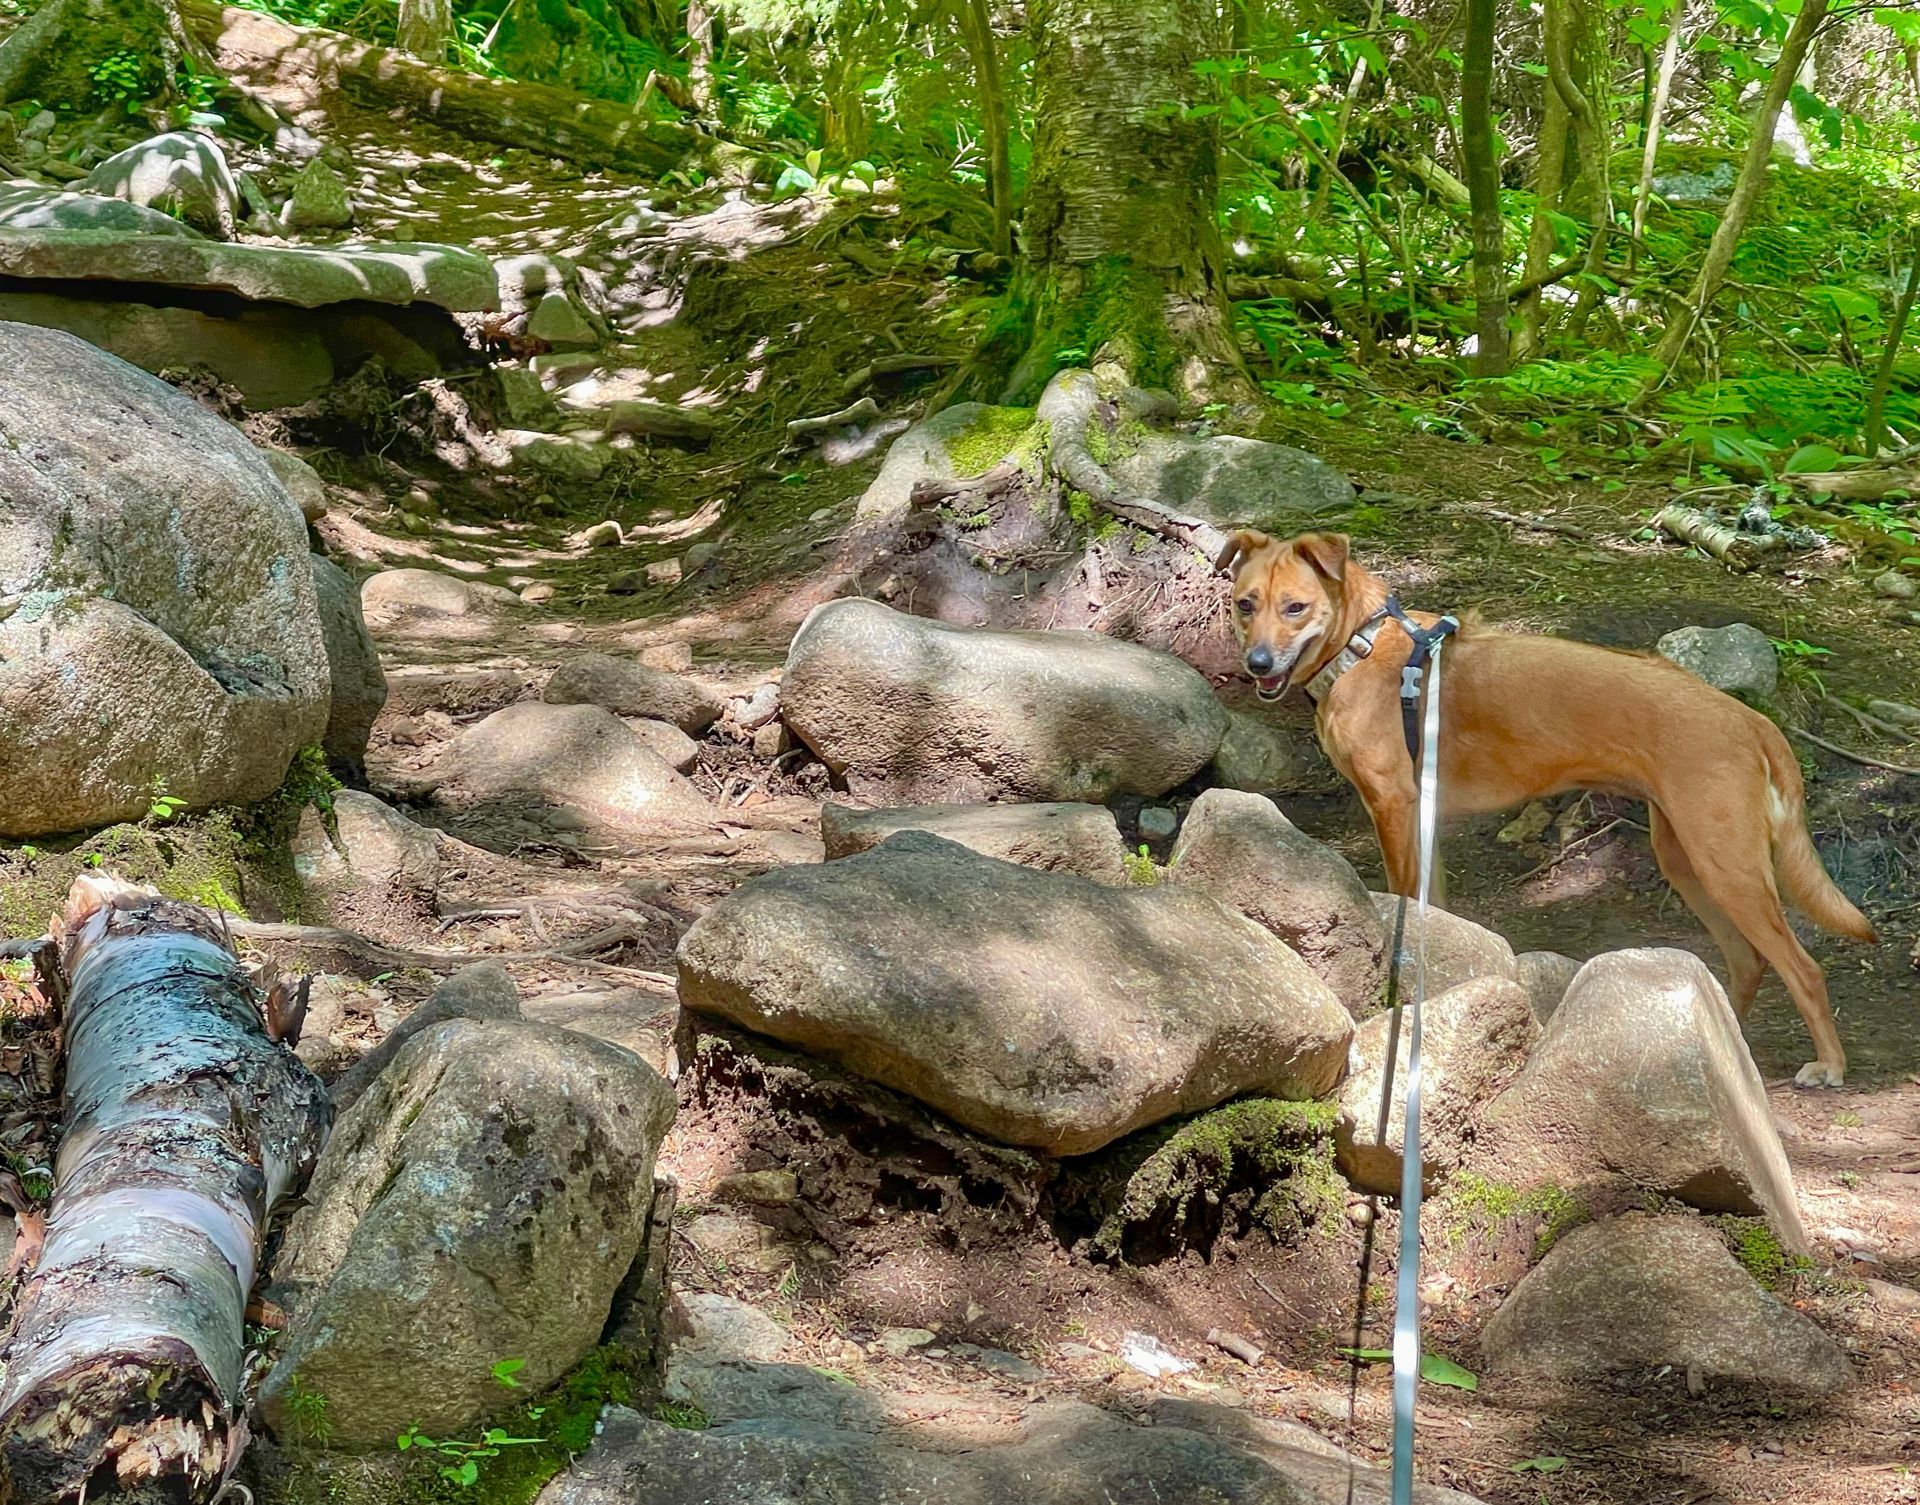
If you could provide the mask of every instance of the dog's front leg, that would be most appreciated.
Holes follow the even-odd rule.
[[[1417,797],[1409,763],[1396,767],[1386,760],[1367,764],[1356,763],[1351,776],[1371,817],[1382,854],[1389,891],[1408,898],[1416,895],[1418,880],[1417,827]]]

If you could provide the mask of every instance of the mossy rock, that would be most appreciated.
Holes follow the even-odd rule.
[[[1092,1256],[1138,1264],[1153,1263],[1192,1248],[1207,1255],[1222,1238],[1244,1237],[1258,1227],[1287,1247],[1298,1244],[1312,1227],[1332,1227],[1345,1201],[1345,1185],[1333,1162],[1334,1104],[1245,1097],[1175,1125],[1163,1125],[1133,1136],[1103,1152],[1065,1165],[1055,1193],[1056,1221],[1065,1235],[1085,1238]]]
[[[1011,456],[1037,474],[1045,447],[1045,427],[1037,422],[1032,409],[963,402],[947,408],[907,430],[891,445],[880,473],[860,499],[857,515],[862,522],[896,516],[908,510],[914,485],[924,480],[947,480],[981,475]]]

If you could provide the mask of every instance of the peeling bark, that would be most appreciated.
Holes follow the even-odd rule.
[[[216,1493],[243,1449],[243,1316],[274,1204],[303,1183],[318,1154],[330,1114],[325,1088],[285,1045],[268,1039],[261,1001],[206,911],[104,878],[82,877],[73,886],[60,932],[60,964],[67,982],[67,1066],[63,1132],[44,1250],[20,1298],[0,1360],[0,1454],[8,1500],[28,1502],[134,1495],[201,1501]]]
[[[1036,139],[1022,232],[1024,260],[1013,294],[1025,343],[1001,400],[1030,402],[1070,350],[1084,350],[1084,359],[1118,364],[1142,385],[1171,387],[1189,399],[1240,401],[1253,396],[1233,335],[1217,216],[1218,144],[1214,119],[1184,117],[1176,107],[1210,103],[1214,86],[1193,69],[1217,38],[1219,13],[1207,0],[1035,0],[1028,15],[1034,46]]]
[[[1509,364],[1508,301],[1504,255],[1504,221],[1500,200],[1499,168],[1491,111],[1491,91],[1496,7],[1493,0],[1467,0],[1462,73],[1461,133],[1462,151],[1472,207],[1471,213],[1477,338],[1474,375],[1497,376],[1505,373]]]

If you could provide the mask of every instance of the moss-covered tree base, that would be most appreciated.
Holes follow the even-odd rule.
[[[171,0],[50,0],[0,47],[0,103],[31,99],[64,114],[81,114],[119,105],[131,112],[157,117],[177,102],[184,30]]]

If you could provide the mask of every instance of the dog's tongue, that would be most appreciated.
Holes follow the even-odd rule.
[[[1286,680],[1284,676],[1256,677],[1258,692],[1263,699],[1278,699],[1284,692]]]

